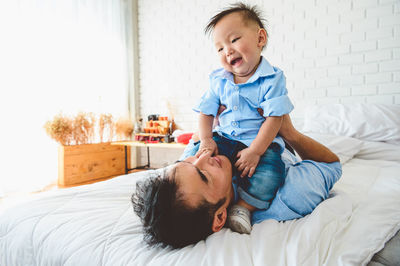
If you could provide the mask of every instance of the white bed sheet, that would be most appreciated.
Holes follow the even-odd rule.
[[[394,161],[400,163],[400,145],[378,142],[363,141],[363,142],[360,148],[355,157],[360,159],[373,160],[383,160]]]
[[[149,248],[143,243],[140,222],[133,212],[130,199],[135,187],[135,182],[140,178],[146,178],[150,171],[122,176],[106,181],[90,185],[46,193],[0,215],[0,265],[245,265],[362,265],[367,263],[371,258],[400,228],[400,163],[391,161],[352,159],[343,166],[343,176],[334,187],[333,196],[319,205],[313,213],[302,219],[284,222],[268,220],[254,226],[251,235],[240,235],[225,229],[194,245],[178,250],[155,248]]]

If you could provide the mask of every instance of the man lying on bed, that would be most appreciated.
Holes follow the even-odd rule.
[[[213,156],[207,152],[199,157],[192,156],[167,168],[163,176],[155,177],[138,182],[136,191],[132,198],[134,209],[144,225],[145,241],[150,245],[170,246],[174,248],[180,248],[207,238],[211,234],[220,230],[224,227],[227,217],[227,210],[238,198],[236,190],[236,177],[232,177],[232,166],[227,157],[221,155]],[[289,116],[285,114],[279,133],[298,154],[302,158],[301,162],[291,153],[286,148],[282,155],[286,170],[285,182],[278,191],[269,209],[255,211],[252,215],[252,223],[259,223],[267,219],[274,219],[280,221],[290,220],[303,217],[313,211],[317,205],[327,198],[330,190],[341,175],[341,167],[338,156],[321,144],[297,131],[293,126]]]

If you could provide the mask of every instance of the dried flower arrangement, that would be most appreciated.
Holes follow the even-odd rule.
[[[105,129],[107,133],[108,130],[108,142],[112,141],[114,134],[114,123],[113,118],[111,114],[100,114],[99,119],[99,128],[100,142],[103,142],[104,134]]]
[[[122,117],[120,118],[119,118],[115,124],[115,130],[117,137],[119,140],[123,140],[130,139],[134,129],[134,126],[131,120],[127,118]]]
[[[56,115],[51,121],[47,121],[44,126],[47,134],[62,145],[73,145],[95,143],[96,116],[92,113],[79,112],[74,118],[71,118],[62,114]],[[133,122],[126,118],[120,118],[115,123],[112,114],[100,114],[98,120],[98,139],[102,142],[111,142],[116,134],[119,139],[129,140],[133,131]]]
[[[95,117],[93,113],[89,113],[79,112],[73,121],[73,137],[76,145],[77,144],[85,144],[90,143],[93,141],[95,125]]]
[[[68,117],[62,114],[57,114],[52,121],[47,121],[44,126],[45,129],[48,135],[52,138],[58,142],[63,145],[71,145],[73,132],[73,121]]]

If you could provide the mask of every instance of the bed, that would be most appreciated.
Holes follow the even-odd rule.
[[[391,252],[400,250],[397,232],[400,228],[400,106],[363,105],[359,109],[363,112],[361,116],[369,119],[378,112],[379,123],[383,123],[385,128],[374,122],[370,129],[366,122],[360,123],[360,113],[355,121],[351,116],[355,108],[343,105],[331,105],[306,113],[303,130],[335,151],[343,162],[343,176],[332,190],[329,198],[317,206],[313,213],[301,219],[283,222],[268,220],[254,226],[251,235],[241,235],[225,229],[196,244],[177,250],[166,248],[148,248],[142,240],[142,229],[139,219],[133,212],[130,200],[137,181],[152,174],[154,170],[125,175],[94,184],[43,193],[16,207],[6,210],[0,217],[0,265],[368,265],[385,265],[380,263],[385,260],[391,263],[399,263],[399,257],[385,258],[385,243],[396,243],[390,246]],[[333,116],[343,116],[337,121],[328,115],[330,110]],[[380,115],[382,111],[387,113],[389,117]],[[324,126],[327,118],[330,122]],[[371,131],[382,131],[375,134]],[[342,125],[348,121],[350,125]]]

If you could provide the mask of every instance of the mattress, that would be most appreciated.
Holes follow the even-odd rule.
[[[137,181],[150,175],[153,170],[120,176],[110,180],[89,185],[43,193],[1,214],[0,219],[0,265],[249,265],[365,265],[400,228],[400,161],[371,156],[367,149],[372,145],[365,145],[365,150],[357,143],[357,150],[343,166],[343,176],[335,185],[329,198],[317,206],[313,213],[301,219],[282,222],[267,220],[254,226],[250,235],[241,235],[225,229],[196,244],[177,250],[149,247],[144,244],[141,223],[133,211],[130,199]],[[391,151],[395,158],[400,153],[400,147],[394,144]],[[356,158],[359,151],[363,158]]]

